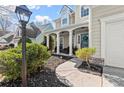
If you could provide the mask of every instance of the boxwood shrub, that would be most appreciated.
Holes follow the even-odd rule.
[[[19,78],[21,75],[21,68],[22,60],[21,62],[22,56],[22,50],[21,46],[11,49],[9,49],[0,53],[0,65],[4,67],[3,73],[2,74],[6,77],[5,79],[9,80],[13,80]],[[45,45],[34,44],[34,43],[29,44],[29,42],[26,47],[26,56],[27,66],[28,74],[32,73],[36,71],[38,70],[36,69],[43,67],[44,64],[46,60],[50,57],[50,53],[47,51],[47,47],[43,46]]]

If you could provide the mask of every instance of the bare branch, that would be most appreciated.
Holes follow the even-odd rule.
[[[6,31],[9,26],[11,26],[12,22],[10,20],[7,16],[0,15],[0,25],[2,30],[5,31]]]

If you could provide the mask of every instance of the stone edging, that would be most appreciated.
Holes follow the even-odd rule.
[[[64,76],[60,76],[60,75],[56,73],[56,75],[60,82],[61,82],[66,85],[70,87],[73,87],[73,83],[72,85],[69,80],[67,80]]]

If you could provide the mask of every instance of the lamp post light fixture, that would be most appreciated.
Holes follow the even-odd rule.
[[[30,17],[32,13],[27,7],[28,6],[22,5],[18,6],[16,6],[15,12],[16,14],[20,24],[21,24],[22,32],[22,86],[25,87],[27,86],[27,70],[26,55],[26,26],[29,21]]]

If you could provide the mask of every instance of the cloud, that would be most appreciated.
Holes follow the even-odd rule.
[[[28,8],[31,9],[36,9],[36,10],[40,9],[41,6],[39,5],[28,5]]]
[[[52,5],[47,5],[47,7],[52,7]]]
[[[36,16],[35,17],[35,21],[38,22],[42,22],[40,23],[45,24],[51,22],[53,20],[48,16],[42,16],[38,15]]]

